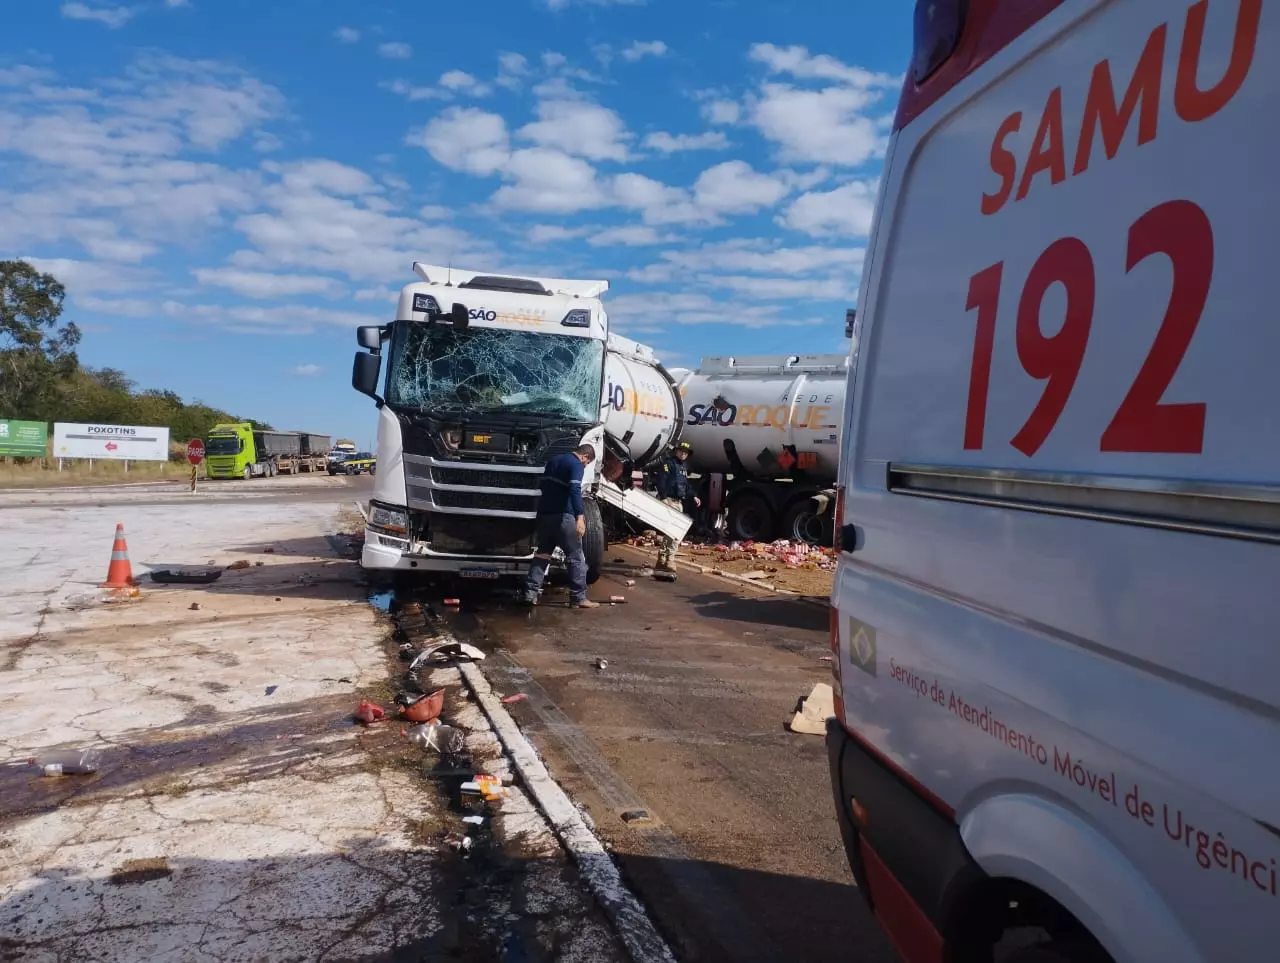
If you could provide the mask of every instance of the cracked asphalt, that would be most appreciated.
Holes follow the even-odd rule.
[[[620,958],[618,946],[532,803],[518,789],[491,815],[466,861],[440,840],[461,821],[445,781],[401,737],[398,723],[365,729],[350,721],[357,701],[370,696],[390,706],[389,625],[367,604],[358,568],[333,534],[359,487],[303,477],[294,485],[188,499],[174,491],[98,493],[32,505],[27,497],[0,494],[0,521],[7,535],[0,570],[0,699],[6,707],[0,773],[0,961],[521,960],[606,961]],[[139,598],[105,605],[98,600],[116,523],[124,523],[135,577],[155,568],[250,562],[207,586],[162,586],[143,579]],[[446,713],[465,727],[475,764],[505,772],[498,745],[481,713],[461,699],[456,671],[440,670],[432,681],[451,687]],[[100,748],[101,768],[92,776],[45,777],[26,760],[53,748]]]

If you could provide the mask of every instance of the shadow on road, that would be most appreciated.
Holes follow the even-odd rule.
[[[829,614],[827,608],[786,596],[764,597],[746,597],[729,591],[715,591],[687,597],[701,617],[820,631],[829,629]]]

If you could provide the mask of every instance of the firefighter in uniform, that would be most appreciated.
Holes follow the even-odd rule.
[[[657,476],[657,495],[664,503],[693,517],[701,505],[701,499],[695,495],[687,474],[687,460],[691,452],[691,446],[686,442],[680,442],[662,463]],[[675,539],[661,535],[656,571],[664,573],[670,577],[675,575],[674,559],[679,545]]]

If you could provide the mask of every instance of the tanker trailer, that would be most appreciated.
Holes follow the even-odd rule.
[[[779,537],[825,545],[832,544],[833,513],[840,446],[839,437],[850,358],[846,354],[706,357],[696,371],[672,370],[684,402],[685,416],[681,439],[692,446],[688,469],[703,477],[704,501],[712,515],[727,512],[727,530],[734,539],[772,540]]]

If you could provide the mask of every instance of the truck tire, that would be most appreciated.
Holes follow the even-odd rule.
[[[755,492],[748,491],[739,495],[731,501],[728,507],[728,528],[733,539],[740,541],[771,541],[774,537],[776,521],[775,512],[765,497]]]
[[[252,465],[246,464],[243,474],[243,478],[247,481],[252,478]]]
[[[780,536],[793,541],[828,547],[832,544],[833,532],[831,519],[827,513],[815,514],[810,497],[804,497],[795,500],[784,513]]]
[[[586,580],[588,585],[594,584],[599,578],[607,547],[606,535],[599,505],[594,498],[584,498],[583,502],[586,531],[582,541],[587,567],[587,575]]]
[[[267,464],[266,475],[269,478],[274,478],[277,474],[278,466],[273,462]]]

